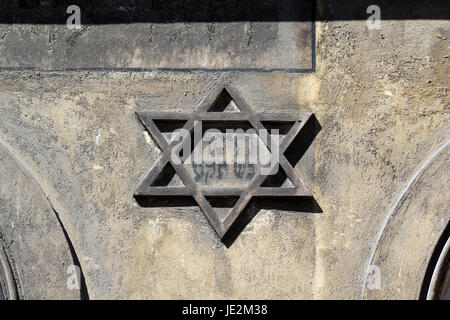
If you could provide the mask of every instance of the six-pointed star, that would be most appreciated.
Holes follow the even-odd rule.
[[[277,201],[294,197],[312,197],[311,193],[305,186],[294,170],[292,165],[285,155],[289,146],[298,136],[312,114],[308,113],[293,114],[285,113],[255,113],[233,86],[223,85],[207,96],[195,113],[140,111],[136,112],[141,121],[162,151],[162,155],[135,193],[135,199],[148,197],[169,199],[168,206],[178,198],[192,197],[202,210],[217,233],[222,240],[252,199],[267,198]],[[198,121],[205,123],[219,123],[223,125],[241,123],[249,123],[256,130],[268,128],[285,127],[285,138],[279,143],[279,174],[274,175],[283,179],[291,179],[291,187],[280,183],[274,186],[264,182],[274,176],[265,176],[257,173],[246,187],[216,187],[197,184],[184,165],[173,163],[171,157],[172,150],[179,141],[168,141],[161,131],[174,131],[177,128],[183,128],[191,132]],[[221,219],[219,217],[208,199],[216,197],[233,197],[237,200],[228,215]],[[185,186],[179,187],[166,186],[174,174],[178,174]],[[240,112],[223,112],[232,100]],[[161,130],[161,125],[157,125],[158,121],[165,121],[165,127]],[[265,146],[270,150],[270,143]]]

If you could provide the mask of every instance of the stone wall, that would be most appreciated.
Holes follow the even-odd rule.
[[[312,69],[295,72],[287,70],[226,70],[236,63],[231,60],[220,66],[213,55],[208,58],[213,70],[201,70],[194,60],[192,70],[162,70],[178,57],[184,59],[193,52],[182,52],[180,42],[172,59],[163,63],[140,59],[133,39],[141,38],[147,49],[158,50],[162,39],[152,44],[148,31],[153,23],[141,22],[119,27],[115,24],[86,26],[80,31],[59,30],[54,33],[51,25],[5,24],[0,27],[0,227],[2,244],[11,265],[19,298],[51,298],[224,299],[305,299],[418,298],[431,254],[450,219],[449,190],[449,20],[400,20],[382,20],[382,29],[369,31],[364,20],[316,21],[313,28],[306,21],[274,22],[267,29],[275,35],[272,40],[249,40],[262,55],[262,65],[270,65],[272,60],[264,60],[263,43],[283,45],[283,35],[292,23],[303,34],[300,43],[313,44],[313,55],[300,61],[295,67]],[[204,98],[222,83],[233,84],[255,112],[278,113],[313,112],[322,129],[295,169],[320,206],[322,213],[261,210],[228,249],[224,246],[199,207],[141,207],[132,196],[159,157],[160,151],[136,115],[139,110],[193,112]],[[79,42],[92,50],[103,32],[107,39],[119,37],[130,46],[111,47],[111,57],[103,57],[99,46],[93,59],[81,51],[71,60]],[[81,291],[66,288],[67,268],[70,264],[80,265],[83,275]],[[49,59],[59,49],[62,61],[75,61],[73,66],[50,68]],[[378,288],[370,288],[372,267],[378,268],[381,283]],[[290,56],[285,68],[312,52],[303,50],[300,57]],[[93,61],[104,63],[101,70],[84,68]],[[317,13],[333,4],[319,1]],[[45,55],[25,46],[34,42]],[[215,30],[224,30],[225,25],[211,22]],[[13,39],[24,39],[22,45]]]

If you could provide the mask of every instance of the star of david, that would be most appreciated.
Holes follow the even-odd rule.
[[[320,128],[313,114],[309,113],[255,113],[235,87],[228,85],[222,85],[207,96],[200,104],[196,112],[192,113],[175,112],[141,111],[136,112],[141,121],[162,152],[161,157],[135,192],[134,196],[141,206],[175,206],[198,205],[224,244],[229,247],[260,209],[277,209],[306,212],[321,212],[311,193],[294,169],[297,163],[309,147]],[[175,164],[171,158],[171,152],[178,141],[171,141],[163,134],[172,132],[181,127],[192,133],[197,122],[233,127],[246,124],[255,129],[279,129],[279,133],[284,133],[284,137],[279,143],[279,171],[272,175],[263,175],[258,172],[254,175],[246,186],[230,187],[203,185],[197,183],[184,164]],[[216,209],[226,207],[231,210],[223,217],[218,216]],[[170,183],[176,174],[181,181],[182,186],[171,186]],[[236,112],[226,112],[230,106],[238,107]],[[270,152],[270,141],[265,145]]]

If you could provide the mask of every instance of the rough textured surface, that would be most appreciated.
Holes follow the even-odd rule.
[[[366,297],[370,298],[395,297],[407,299],[413,297],[418,297],[420,293],[417,283],[421,283],[424,278],[424,272],[431,257],[437,240],[448,224],[449,203],[447,198],[442,196],[442,191],[449,189],[450,180],[448,176],[450,159],[450,148],[448,144],[440,149],[430,158],[428,163],[421,168],[410,185],[401,196],[395,206],[389,211],[390,215],[381,235],[371,264],[379,266],[383,275],[383,286],[378,290],[367,290]],[[400,242],[403,250],[398,249]]]
[[[8,296],[24,299],[38,299],[46,297],[57,297],[61,299],[79,299],[81,293],[77,290],[66,290],[66,271],[68,266],[76,264],[73,258],[70,246],[59,223],[57,215],[39,185],[21,161],[8,151],[6,146],[0,143],[0,231],[2,269],[8,272],[2,285],[10,288]]]
[[[429,254],[450,217],[448,207],[448,151],[443,147],[449,139],[449,39],[450,21],[384,21],[381,30],[367,30],[365,21],[317,22],[317,71],[307,74],[240,72],[57,72],[1,71],[0,76],[0,140],[29,168],[57,212],[80,261],[90,298],[296,298],[417,298]],[[314,112],[322,128],[314,143],[296,168],[322,209],[321,215],[261,210],[229,249],[223,246],[199,208],[140,208],[131,196],[159,155],[158,149],[136,117],[135,110],[192,111],[205,95],[222,79],[236,86],[255,111],[285,112],[294,111]],[[373,263],[381,268],[381,290],[364,289],[368,267]],[[67,292],[38,292],[36,287],[30,287],[32,297],[63,297]],[[65,270],[51,270],[60,281],[65,281]],[[408,184],[418,171],[423,172],[413,185]],[[25,197],[27,193],[18,193],[16,204]],[[396,205],[401,194],[407,194],[401,205]],[[25,208],[22,214],[35,212]]]

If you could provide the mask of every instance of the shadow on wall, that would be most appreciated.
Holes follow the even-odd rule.
[[[324,20],[365,20],[369,17],[366,11],[369,6],[375,4],[381,8],[381,19],[386,20],[434,19],[450,20],[450,7],[447,0],[380,0],[375,2],[371,0],[217,0],[200,1],[188,0],[99,0],[94,2],[87,0],[0,0],[0,23],[9,24],[15,23],[48,24],[65,24],[67,17],[66,10],[71,5],[78,5],[82,11],[82,24],[146,23],[202,22],[261,21],[301,21]]]

